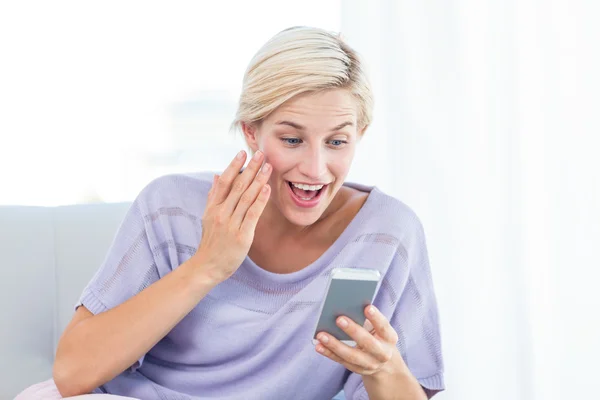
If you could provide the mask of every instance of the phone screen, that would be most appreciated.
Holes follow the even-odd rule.
[[[344,340],[353,341],[342,329],[337,326],[336,320],[339,316],[343,315],[348,317],[361,326],[364,324],[365,320],[364,310],[367,305],[371,304],[378,282],[374,280],[332,279],[329,288],[317,326],[313,339],[318,332],[324,331],[334,336],[339,340]]]

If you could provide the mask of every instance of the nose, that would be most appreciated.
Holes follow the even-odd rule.
[[[304,155],[299,168],[300,173],[305,176],[309,180],[315,182],[319,182],[325,177],[327,169],[327,165],[326,156],[321,150],[317,148],[318,149],[309,149]]]

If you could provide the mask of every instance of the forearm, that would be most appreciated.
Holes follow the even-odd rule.
[[[110,380],[136,362],[142,355],[146,353],[195,307],[202,298],[214,287],[215,283],[203,277],[189,260],[135,296],[118,306],[80,321],[63,334],[58,346],[54,370],[57,387],[61,382],[64,394],[73,395],[87,393]]]
[[[399,353],[395,353],[390,363],[390,367],[376,374],[362,377],[364,385],[370,400],[427,400],[427,396],[417,380],[412,374],[402,359]]]

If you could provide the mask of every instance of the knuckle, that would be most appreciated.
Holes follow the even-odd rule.
[[[257,211],[253,208],[252,208],[248,210],[246,214],[246,217],[253,220],[257,218],[259,216]]]
[[[217,182],[217,186],[221,188],[228,187],[231,185],[231,180],[225,177],[221,177]]]
[[[241,244],[245,244],[247,241],[247,236],[244,232],[240,230],[235,233],[235,239],[236,243]]]
[[[260,197],[261,201],[266,202],[269,198],[271,193],[271,189],[270,185],[266,184],[268,185],[263,185],[263,187],[261,187],[261,195]]]
[[[232,190],[237,193],[241,193],[244,189],[244,183],[240,180],[236,180],[233,184]]]
[[[391,360],[392,356],[390,352],[378,352],[375,357],[377,360],[378,361],[382,363],[386,363]]]
[[[252,196],[247,192],[246,192],[241,196],[240,201],[240,203],[247,205],[252,203]]]
[[[227,219],[227,218],[224,212],[221,211],[221,212],[216,213],[214,217],[214,223],[217,225],[223,225],[226,223]]]
[[[392,357],[393,357],[393,353],[392,351],[388,351],[385,356],[385,361],[386,363],[390,361],[391,361]]]
[[[263,171],[256,176],[256,179],[258,182],[263,184],[268,182],[270,175],[270,173],[264,174],[266,173],[262,173]]]
[[[353,364],[358,365],[358,357],[354,354],[352,353],[348,355],[347,360],[349,363]]]
[[[369,371],[375,371],[379,369],[380,365],[378,364],[372,363],[368,363],[366,367],[366,370]]]
[[[370,361],[367,361],[360,365],[360,367],[366,372],[372,371],[376,369],[376,367],[374,363]]]

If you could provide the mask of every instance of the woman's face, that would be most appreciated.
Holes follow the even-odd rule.
[[[276,207],[289,222],[301,226],[308,226],[317,221],[331,203],[341,187],[349,171],[360,135],[357,129],[357,102],[348,91],[339,89],[301,95],[284,103],[257,126],[244,125],[244,132],[248,145],[253,152],[261,150],[273,168],[269,183],[272,189],[268,207]]]

